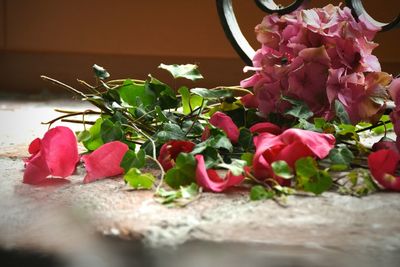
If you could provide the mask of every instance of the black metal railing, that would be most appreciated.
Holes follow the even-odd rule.
[[[216,0],[219,17],[225,33],[230,42],[238,54],[247,65],[252,65],[252,59],[255,53],[255,51],[248,42],[242,33],[239,26],[233,9],[232,0]],[[353,16],[357,19],[360,15],[364,14],[365,18],[369,20],[369,22],[377,26],[381,27],[381,31],[386,31],[400,27],[400,13],[395,19],[388,23],[379,22],[370,16],[365,9],[362,3],[362,0],[346,0],[345,3],[352,11]],[[255,0],[258,7],[269,14],[276,13],[280,15],[286,14],[294,11],[312,1],[310,0],[296,0],[291,4],[287,6],[282,6],[278,5],[272,0]]]

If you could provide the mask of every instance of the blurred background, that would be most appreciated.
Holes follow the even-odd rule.
[[[59,91],[41,80],[39,76],[44,74],[76,85],[76,78],[93,81],[91,66],[95,63],[105,67],[111,74],[113,78],[145,78],[149,72],[161,79],[169,79],[168,75],[156,68],[161,63],[197,63],[206,79],[195,86],[235,85],[247,76],[241,72],[244,65],[226,39],[217,16],[215,0],[155,0],[151,1],[125,0],[110,1],[104,0],[34,0],[0,0],[0,92],[40,92],[44,90]],[[399,74],[400,56],[398,45],[400,30],[395,30],[390,32],[380,33],[376,39],[380,44],[375,53],[380,59],[384,71]],[[257,8],[253,0],[232,0],[242,30],[255,49],[259,47],[255,39],[254,28],[262,19],[265,14]],[[400,1],[396,0],[377,1],[373,0],[363,0],[366,8],[374,18],[386,22],[395,17],[400,9]],[[328,3],[337,4],[341,1],[318,0],[311,3],[313,7],[321,7]],[[290,0],[276,0],[280,4],[289,4]]]

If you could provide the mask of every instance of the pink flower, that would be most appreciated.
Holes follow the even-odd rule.
[[[166,171],[167,171],[175,166],[175,161],[179,154],[182,152],[188,153],[192,151],[195,145],[195,144],[189,141],[172,140],[162,145],[158,158],[158,160],[164,169]]]
[[[29,151],[32,155],[26,162],[26,168],[24,173],[23,182],[29,184],[38,184],[44,182],[49,176],[54,177],[59,177],[64,178],[70,175],[74,172],[76,165],[79,160],[76,138],[74,134],[68,127],[59,126],[48,130],[42,139],[37,138],[33,140],[29,147]]]
[[[254,137],[254,142],[256,150],[253,160],[253,166],[254,174],[258,179],[263,180],[268,178],[272,178],[282,185],[289,185],[290,181],[274,175],[271,165],[274,161],[285,160],[290,167],[294,168],[296,161],[301,158],[309,156],[313,157],[317,157],[321,159],[327,156],[330,150],[334,147],[335,141],[334,135],[318,133],[310,131],[298,129],[288,129],[278,136],[268,133],[262,133],[258,136]]]
[[[386,91],[388,85],[392,79],[390,75],[384,72],[376,72],[368,73],[365,77],[363,73],[353,73],[346,75],[345,73],[345,69],[341,68],[342,69],[330,70],[329,76],[327,84],[327,93],[329,101],[332,105],[335,99],[338,99],[344,106],[349,116],[352,123],[355,124],[361,121],[366,121],[374,123],[377,122],[383,113],[385,108],[385,102],[388,97]]]
[[[400,155],[392,150],[380,150],[372,153],[368,157],[368,163],[371,173],[374,178],[383,188],[396,191],[400,191],[400,176],[394,176],[400,159]]]
[[[83,183],[89,183],[97,180],[119,175],[123,173],[124,169],[120,167],[121,162],[125,154],[129,149],[127,145],[119,141],[115,141],[104,144],[97,149],[91,153],[81,157],[85,165],[88,174],[84,177]]]
[[[324,46],[316,48],[308,48],[301,51],[298,57],[294,59],[290,67],[291,71],[289,74],[289,86],[288,93],[298,99],[303,100],[314,113],[316,116],[324,116],[329,112],[330,107],[326,93],[326,83],[328,76],[330,65],[330,59],[326,51]]]
[[[397,138],[396,141],[397,147],[400,151],[400,78],[395,78],[390,85],[388,90],[392,99],[393,99],[395,103],[395,107],[393,111],[390,113],[390,117],[392,122],[394,126],[394,130],[396,134]]]
[[[272,123],[266,122],[260,122],[262,123],[257,123],[250,127],[250,131],[253,133],[265,133],[263,132],[270,133],[276,135],[278,135],[282,133],[282,129],[278,126]]]
[[[195,156],[197,161],[196,174],[196,180],[199,185],[204,188],[214,192],[221,192],[225,190],[230,187],[240,184],[244,179],[244,175],[234,176],[229,170],[225,177],[221,178],[218,174],[216,170],[212,169],[207,170],[205,164],[204,160],[203,155],[200,154]]]
[[[251,93],[244,95],[240,100],[242,103],[244,107],[249,108],[258,108],[258,100],[255,96],[254,94],[249,94]]]
[[[238,128],[230,117],[223,113],[218,111],[214,113],[211,117],[209,121],[212,125],[224,131],[232,143],[237,143],[239,138],[240,133]]]

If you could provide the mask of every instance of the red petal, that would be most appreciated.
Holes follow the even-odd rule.
[[[69,176],[74,172],[76,165],[79,160],[78,150],[77,145],[77,141],[75,135],[68,127],[59,126],[49,130],[44,136],[41,143],[42,152],[46,159],[47,165],[50,170],[52,176],[65,177]]]
[[[24,173],[23,179],[23,183],[32,184],[38,184],[46,180],[46,178],[50,175],[50,171],[47,165],[47,163],[45,158],[42,153],[38,153],[32,158],[30,160],[26,166]]]
[[[118,141],[113,141],[115,142],[110,142],[103,145],[90,154],[82,156],[87,172],[87,174],[82,182],[87,183],[92,182],[96,180],[114,176],[122,174],[124,170],[120,166],[122,160],[125,154],[129,149],[127,145],[123,143]]]
[[[248,108],[258,108],[258,100],[254,94],[249,94],[251,93],[244,95],[240,100],[245,107]]]
[[[195,144],[189,141],[172,140],[162,145],[158,158],[158,160],[163,167],[165,171],[169,170],[170,169],[175,165],[175,161],[179,154],[182,152],[188,153],[192,151],[195,145]]]
[[[41,139],[39,138],[34,139],[32,142],[31,142],[29,146],[28,151],[30,154],[35,154],[39,152],[40,151],[41,143]]]
[[[276,135],[278,135],[282,133],[282,129],[278,126],[274,124],[267,122],[260,122],[262,123],[258,123],[250,127],[250,131],[253,133],[261,133],[265,132],[270,133]]]
[[[392,150],[387,150],[383,149],[376,152],[371,153],[368,157],[368,164],[372,175],[379,184],[385,188],[391,190],[400,191],[400,177],[395,177],[394,174],[400,160],[400,155]]]
[[[204,130],[201,137],[201,141],[203,141],[207,140],[210,136],[210,130],[208,126],[205,126]]]
[[[284,143],[289,144],[296,142],[301,142],[311,150],[315,156],[322,159],[328,155],[330,150],[334,147],[335,142],[335,138],[333,135],[329,134],[318,133],[310,131],[298,129],[288,129],[280,135],[280,138]]]
[[[239,184],[243,181],[244,177],[243,175],[235,176],[228,172],[224,179],[220,178],[220,177],[216,171],[212,169],[206,170],[203,155],[196,155],[195,157],[197,161],[196,176],[196,180],[199,185],[206,189],[210,190],[214,192],[222,192],[228,188]]]
[[[221,112],[215,112],[211,117],[209,121],[212,125],[223,130],[231,141],[231,142],[236,143],[238,142],[239,136],[239,130],[237,126],[236,126],[231,118],[225,114]]]

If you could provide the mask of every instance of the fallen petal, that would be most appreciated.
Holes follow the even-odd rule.
[[[83,181],[85,183],[89,183],[97,180],[122,174],[125,170],[119,166],[125,154],[129,149],[127,145],[119,141],[115,141],[104,144],[90,154],[82,156],[82,159],[85,165],[87,173]]]

